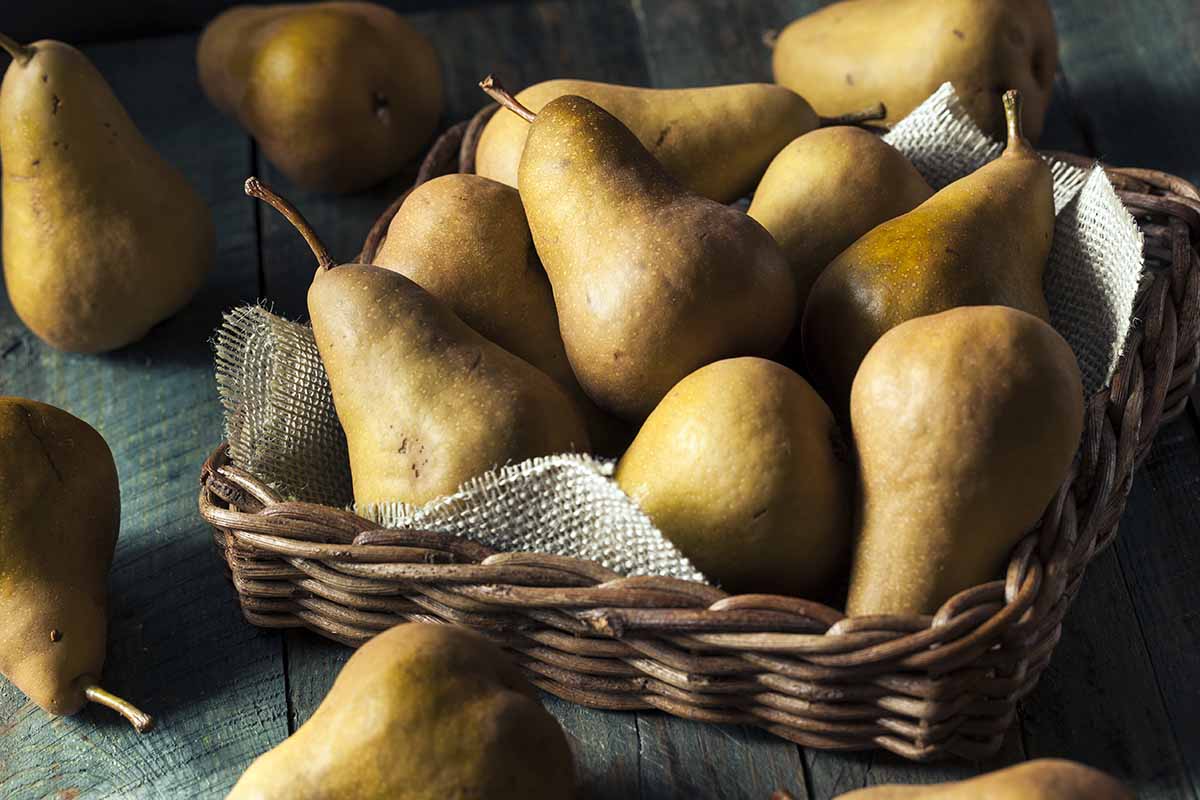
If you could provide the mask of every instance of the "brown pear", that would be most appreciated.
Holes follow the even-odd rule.
[[[75,715],[89,700],[109,707],[124,715],[139,731],[148,730],[153,722],[146,714],[102,689],[98,683],[105,659],[107,622],[107,580],[120,525],[120,492],[114,459],[104,439],[87,423],[58,408],[23,398],[0,397],[0,672],[42,709],[54,715]]]
[[[1134,795],[1118,781],[1101,771],[1078,763],[1056,759],[1037,759],[965,780],[935,785],[908,786],[898,785],[880,785],[840,795],[836,800],[1134,800]]]
[[[837,115],[882,100],[887,110],[886,122],[894,123],[907,115],[944,83],[950,81],[973,119],[989,136],[1000,137],[1007,126],[999,111],[999,96],[1006,87],[1018,88],[1027,99],[1022,123],[1033,142],[1040,136],[1058,62],[1054,19],[1046,0],[845,0],[827,5],[791,23],[777,38],[773,61],[775,81],[804,95],[822,115]]]
[[[1001,306],[969,306],[911,320],[884,334],[865,359],[853,385],[850,420],[859,468],[858,530],[847,608],[848,615],[932,614],[955,593],[1002,577],[1011,550],[1038,520],[1064,480],[1079,444],[1083,420],[1083,392],[1079,369],[1071,347],[1046,323],[1029,313]]]
[[[853,378],[863,358],[880,336],[901,322],[959,306],[994,304],[1010,306],[1049,319],[1041,280],[1051,246],[1055,222],[1050,167],[1021,135],[1019,94],[1009,91],[1003,101],[1010,126],[1007,147],[997,159],[937,192],[914,210],[876,226],[837,256],[813,284],[803,317],[803,350],[810,377],[840,417],[844,415]]]
[[[589,449],[583,417],[562,388],[541,371],[480,335],[428,292],[400,273],[368,264],[336,265],[299,211],[253,177],[246,182],[246,192],[274,206],[303,234],[319,263],[307,297],[314,338],[327,373],[337,415],[346,434],[355,501],[359,506],[397,501],[418,505],[452,493],[464,482],[497,466],[537,456]]]

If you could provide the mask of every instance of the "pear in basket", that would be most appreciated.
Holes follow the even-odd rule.
[[[246,193],[270,203],[302,233],[319,261],[307,298],[315,340],[329,380],[336,411],[347,438],[355,501],[360,505],[400,501],[416,505],[453,493],[463,482],[507,462],[574,450],[587,451],[589,443],[582,415],[565,391],[543,372],[484,338],[428,292],[400,273],[368,264],[336,264],[297,209],[253,177],[246,181]]]

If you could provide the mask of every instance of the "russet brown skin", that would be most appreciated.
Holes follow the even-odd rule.
[[[326,2],[322,3],[238,6],[221,14],[206,27],[196,52],[201,84],[214,106],[234,117],[255,137],[268,159],[297,185],[323,191],[348,192],[366,188],[395,173],[417,156],[434,133],[444,105],[441,70],[433,46],[405,20],[387,7],[365,2]]]
[[[28,399],[0,397],[0,671],[35,704],[53,715],[69,715],[78,712],[86,702],[85,689],[99,679],[105,658],[107,619],[107,579],[120,524],[120,498],[116,468],[106,443],[92,427],[62,410]]]
[[[534,691],[503,651],[477,633],[458,626],[414,623],[397,626],[370,640],[352,656],[311,718],[283,743],[254,761],[229,794],[229,800],[432,800],[478,798],[492,800],[571,800],[576,794],[574,767],[566,736],[553,717],[542,708]]]
[[[574,371],[584,389],[599,406],[631,421],[641,421],[679,380],[701,366],[726,357],[774,354],[790,330],[795,318],[795,288],[784,257],[769,233],[744,213],[684,190],[621,122],[593,102],[577,96],[563,96],[548,103],[534,119],[520,165],[519,184],[533,238],[552,285],[564,343]]]
[[[821,115],[841,115],[882,99],[886,106],[889,125],[901,120],[945,82],[950,81],[970,114],[983,131],[995,138],[1003,137],[1006,125],[998,103],[1003,90],[1017,88],[1026,100],[1022,121],[1028,136],[1034,143],[1040,137],[1057,67],[1057,42],[1053,16],[1045,0],[852,0],[833,3],[791,23],[776,40],[773,61],[775,81],[805,96]]]
[[[652,413],[617,466],[614,480],[695,566],[729,593],[760,592],[826,600],[844,577],[850,555],[853,476],[836,422],[825,403],[797,373],[766,359],[746,357],[719,361],[697,370],[674,387]]]
[[[907,321],[885,334],[867,355],[853,385],[850,418],[859,469],[858,530],[846,614],[932,614],[955,593],[1002,577],[1012,549],[1038,519],[1059,488],[1078,449],[1083,423],[1083,392],[1078,364],[1070,347],[1048,324],[1025,312],[1001,306],[969,306]]]
[[[880,336],[903,321],[960,306],[994,304],[1010,306],[1049,319],[1041,281],[1053,239],[1054,217],[1051,173],[1046,163],[1021,135],[1017,122],[1019,101],[1014,95],[1008,103],[1013,124],[1008,145],[1000,157],[941,190],[914,210],[878,225],[841,253],[816,279],[807,301],[802,324],[803,350],[810,377],[839,417],[844,416],[854,376],[863,358]]]
[[[214,261],[215,235],[210,210],[180,172],[167,162],[145,141],[99,72],[81,52],[61,42],[46,40],[23,46],[5,39],[0,43],[15,55],[0,87],[0,153],[3,166],[3,266],[8,295],[18,316],[42,341],[59,350],[88,353],[114,350],[141,339],[153,326],[183,308],[202,284]]]
[[[877,225],[912,210],[930,198],[934,192],[903,155],[876,135],[857,127],[835,126],[812,131],[794,140],[774,158],[760,182],[747,213],[763,225],[777,241],[788,260],[796,283],[798,308],[804,308],[813,283],[836,256]],[[783,351],[790,364],[803,361],[799,325]]]
[[[438,299],[477,332],[550,376],[566,390],[587,417],[590,440],[601,454],[617,455],[633,436],[626,425],[597,408],[579,386],[563,345],[551,288],[534,248],[521,201],[516,189],[477,175],[451,174],[428,181],[411,192],[393,218],[372,263],[405,275]]]
[[[679,89],[655,89],[562,79],[535,84],[518,93],[517,100],[535,113],[556,98],[571,94],[591,100],[621,121],[676,180],[691,192],[729,204],[750,192],[772,158],[792,139],[817,127],[821,122],[804,98],[783,87],[772,84],[749,84]],[[512,114],[498,113],[486,124],[476,151],[477,174],[517,187],[519,163],[530,126]]]
[[[1098,770],[1078,763],[1057,759],[1037,759],[966,780],[935,785],[919,786],[885,785],[866,788],[841,795],[835,800],[1134,800],[1134,795],[1117,780]]]

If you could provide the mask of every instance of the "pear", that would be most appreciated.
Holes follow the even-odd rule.
[[[551,287],[534,248],[519,194],[509,186],[473,174],[450,174],[429,181],[415,188],[400,205],[372,262],[407,276],[439,300],[477,332],[549,375],[567,391],[586,416],[590,439],[600,453],[617,455],[631,439],[625,425],[596,407],[579,386],[562,343]]]
[[[726,357],[773,354],[789,332],[795,319],[795,288],[784,257],[769,233],[742,212],[692,193],[677,183],[619,120],[588,99],[570,95],[551,100],[536,116],[488,79],[484,89],[532,124],[518,174],[521,194],[535,245],[551,282],[562,336],[573,370],[587,394],[603,408],[634,422],[645,418],[671,387],[695,369]]]
[[[892,124],[904,118],[946,81],[951,82],[972,118],[989,136],[1000,137],[1007,126],[999,111],[998,99],[1005,87],[1016,87],[1027,99],[1022,122],[1034,142],[1042,132],[1058,62],[1054,19],[1046,0],[844,0],[826,6],[789,24],[777,38],[772,65],[776,82],[803,94],[822,114],[836,115],[882,99],[887,111],[886,122]]]
[[[783,87],[771,84],[748,84],[680,89],[651,89],[560,78],[530,86],[516,96],[517,101],[534,112],[540,112],[551,100],[568,95],[587,98],[621,121],[676,180],[691,192],[728,204],[748,194],[771,160],[789,141],[821,124],[817,115],[802,97]],[[476,173],[518,187],[518,167],[529,130],[527,125],[516,116],[497,112],[483,130],[476,151]]]
[[[934,193],[921,175],[901,153],[874,134],[855,126],[834,126],[810,132],[794,140],[774,158],[760,182],[747,213],[763,225],[779,243],[790,264],[796,282],[799,307],[803,309],[813,282],[837,255],[877,225],[914,209]]]
[[[1134,800],[1134,795],[1118,781],[1101,771],[1075,762],[1056,759],[1037,759],[965,780],[929,786],[880,785],[840,795],[837,800]]]
[[[855,371],[872,345],[888,330],[906,320],[963,305],[1001,304],[1049,318],[1041,280],[1053,239],[1054,215],[1051,174],[1047,164],[1021,135],[1019,94],[1012,90],[1003,96],[1009,127],[1008,144],[1000,157],[939,191],[915,209],[875,227],[836,257],[813,284],[803,316],[803,350],[811,378],[839,416],[843,415]]]
[[[347,192],[366,188],[399,171],[418,154],[434,133],[444,106],[442,79],[436,53],[426,38],[395,12],[377,4],[361,2],[327,2],[310,4],[252,5],[234,7],[215,18],[205,29],[198,45],[197,58],[201,85],[215,107],[232,116],[256,139],[268,160],[297,185],[326,191]]]
[[[461,798],[568,800],[576,794],[574,767],[567,739],[555,719],[540,705],[536,693],[503,651],[480,635],[459,626],[411,623],[396,626],[370,640],[349,659],[313,716],[288,739],[253,762],[229,794],[229,800],[331,800],[437,800]]]
[[[717,361],[692,373],[672,389],[650,415],[615,469],[615,481],[700,571],[732,592],[767,592],[814,598],[826,596],[843,579],[850,555],[852,476],[839,430],[827,406],[805,380],[785,366],[760,358],[746,357]]]
[[[417,505],[450,494],[465,481],[507,462],[574,450],[587,451],[589,444],[582,416],[563,389],[544,373],[483,337],[417,284],[397,272],[371,265],[351,264],[336,266],[315,233],[293,206],[255,178],[249,178],[245,192],[272,205],[300,231],[317,257],[318,267],[307,296],[316,345],[327,372],[335,407],[346,434],[355,501],[359,506],[398,501]]]
[[[1040,517],[1064,480],[1079,444],[1083,420],[1083,392],[1078,364],[1070,347],[1048,324],[1025,312],[1001,306],[970,306],[908,321],[887,332],[869,352],[854,382],[851,404],[851,425],[859,463],[858,531],[847,608],[848,615],[932,614],[955,593],[1002,577],[1010,552]]]
[[[151,717],[97,685],[105,659],[107,620],[107,580],[120,525],[120,495],[116,466],[107,444],[89,424],[53,406],[21,398],[0,396],[0,672],[37,705],[53,715],[75,715],[89,700],[111,708],[124,715],[139,732],[152,726]]]
[[[0,36],[0,45],[14,57],[0,87],[0,153],[3,163],[3,264],[9,297],[18,316],[38,337],[59,350],[92,353],[117,349],[141,338],[154,326],[183,307],[202,284],[215,259],[215,231],[209,210],[182,175],[144,140],[98,71],[81,52],[61,42],[45,40],[24,46]]]

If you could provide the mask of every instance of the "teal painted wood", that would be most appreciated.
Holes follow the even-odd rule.
[[[0,392],[27,396],[58,405],[92,423],[105,437],[116,455],[123,495],[122,529],[110,582],[112,602],[105,684],[157,716],[158,728],[140,736],[113,713],[92,707],[72,719],[50,719],[5,682],[0,680],[0,796],[14,800],[45,797],[113,798],[212,797],[225,792],[251,758],[286,735],[279,634],[255,630],[242,620],[235,597],[214,556],[210,534],[196,513],[197,467],[222,436],[207,339],[225,308],[256,297],[256,245],[251,205],[239,192],[251,149],[245,136],[215,113],[201,95],[194,76],[194,37],[185,36],[87,48],[147,138],[189,177],[214,210],[219,240],[218,266],[193,304],[132,347],[104,356],[70,356],[52,351],[22,328],[5,300],[0,306]]]

